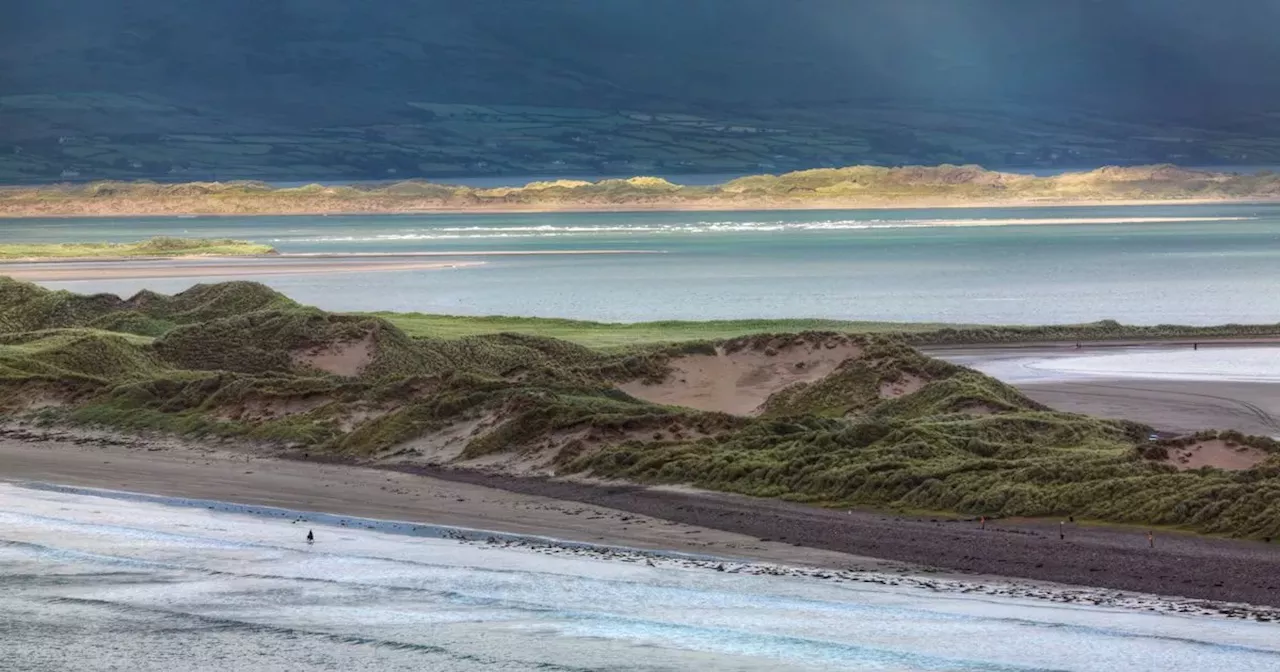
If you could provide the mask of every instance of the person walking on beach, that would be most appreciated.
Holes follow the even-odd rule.
[[[314,535],[312,530],[309,530],[306,539],[308,545],[314,544]]]

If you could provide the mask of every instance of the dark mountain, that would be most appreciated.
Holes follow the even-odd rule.
[[[385,0],[369,3],[333,0],[43,0],[6,6],[0,42],[0,181],[106,177],[328,179],[480,174],[746,172],[850,163],[978,162],[990,166],[1094,165],[1104,163],[1280,163],[1280,39],[1280,0],[1072,0],[1057,2],[1006,0]]]

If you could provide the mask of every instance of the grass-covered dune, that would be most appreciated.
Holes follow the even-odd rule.
[[[84,296],[0,278],[0,414],[8,420],[262,441],[282,449],[378,463],[439,464],[537,475],[589,475],[651,483],[673,483],[822,504],[996,516],[1073,515],[1081,519],[1166,526],[1245,537],[1280,536],[1280,448],[1270,439],[1214,433],[1153,442],[1146,426],[1055,412],[985,375],[922,355],[897,336],[824,330],[600,349],[529,333],[416,335],[379,316],[329,313],[298,304],[264,286],[243,282],[196,286],[177,295]],[[1172,457],[1202,442],[1256,457],[1246,469],[1189,468]]]
[[[274,254],[275,250],[269,246],[240,240],[188,238],[157,236],[143,241],[124,243],[6,243],[0,244],[0,261],[54,259],[152,257],[220,256],[254,256]]]
[[[895,167],[868,166],[806,170],[777,175],[755,175],[708,186],[682,186],[654,176],[594,181],[566,180],[535,182],[519,187],[474,188],[414,180],[381,184],[279,188],[253,181],[164,184],[145,181],[7,188],[0,190],[0,216],[69,216],[175,214],[229,214],[384,213],[442,210],[563,209],[699,209],[838,208],[927,205],[1072,203],[1129,201],[1250,200],[1280,198],[1280,176],[1269,173],[1248,175],[1190,170],[1172,166],[1112,167],[1048,177],[989,171],[977,166]]]

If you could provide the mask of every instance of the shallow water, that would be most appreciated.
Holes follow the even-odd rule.
[[[1104,670],[1273,670],[1280,666],[1280,627],[1268,624],[955,594],[791,576],[756,576],[695,569],[658,557],[658,567],[588,554],[475,544],[403,533],[405,525],[336,526],[276,515],[253,515],[143,501],[0,484],[0,607],[5,627],[0,652],[6,670],[130,669],[340,670],[353,669],[456,670]],[[303,540],[306,529],[315,529],[318,541],[310,547]]]
[[[616,321],[807,317],[894,321],[1043,324],[1082,322],[1109,318],[1137,324],[1178,323],[1275,322],[1280,314],[1280,205],[1181,206],[828,211],[435,215],[339,217],[266,217],[27,220],[0,221],[0,239],[15,241],[134,240],[153,235],[228,236],[272,244],[285,253],[436,252],[634,249],[664,254],[486,258],[484,266],[447,270],[253,277],[310,304],[334,310],[390,310],[440,313],[530,315]],[[103,280],[44,284],[84,292],[132,293],[143,287],[177,292],[203,279]]]

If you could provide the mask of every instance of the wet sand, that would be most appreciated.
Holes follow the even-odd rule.
[[[1066,541],[1058,539],[1058,521],[989,521],[984,530],[977,521],[935,519],[821,509],[781,502],[679,489],[511,478],[473,472],[364,467],[280,459],[240,449],[201,447],[164,440],[138,440],[51,434],[20,428],[0,432],[0,478],[123,490],[556,537],[569,540],[847,570],[926,572],[922,566],[983,577],[1011,577],[1196,599],[1280,606],[1280,546],[1161,532],[1150,549],[1144,530],[1069,524]]]
[[[1094,382],[1033,383],[1018,385],[1019,389],[1033,399],[1059,410],[1106,418],[1135,420],[1167,432],[1187,433],[1209,428],[1237,430],[1247,434],[1280,437],[1280,385],[1263,383],[1113,379],[1100,379]]]
[[[33,481],[281,507],[302,510],[494,530],[520,534],[552,536],[575,541],[620,544],[644,549],[681,551],[831,567],[883,568],[887,563],[818,549],[797,549],[783,542],[765,543],[754,537],[675,523],[607,508],[530,494],[516,494],[484,486],[380,469],[308,461],[276,459],[251,450],[180,442],[26,430],[0,430],[0,480]]]
[[[338,254],[307,253],[246,257],[121,258],[54,259],[0,262],[0,275],[28,281],[77,281],[134,279],[264,276],[455,269],[483,265],[485,257],[583,255],[652,254],[660,252],[620,250],[542,250],[538,251],[511,251]]]
[[[326,262],[291,263],[272,260],[233,262],[221,262],[177,260],[130,263],[120,262],[95,263],[69,262],[64,265],[46,262],[24,264],[0,265],[0,275],[27,281],[74,281],[135,279],[264,276],[403,271],[431,271],[478,266],[484,263],[479,261],[360,262],[356,263]]]
[[[1010,383],[1035,400],[1062,411],[1141,422],[1162,431],[1184,433],[1207,429],[1233,429],[1249,434],[1280,437],[1280,383],[1233,380],[1225,371],[1221,379],[1166,379],[1160,371],[1151,371],[1151,377],[1068,374],[1036,366],[1056,359],[1104,354],[1184,352],[1192,348],[1191,341],[1088,344],[1077,350],[1073,344],[1035,344],[921,349],[928,354],[976,369]],[[1231,349],[1273,347],[1280,358],[1280,348],[1275,339],[1255,338],[1199,342],[1199,351],[1229,357]]]

